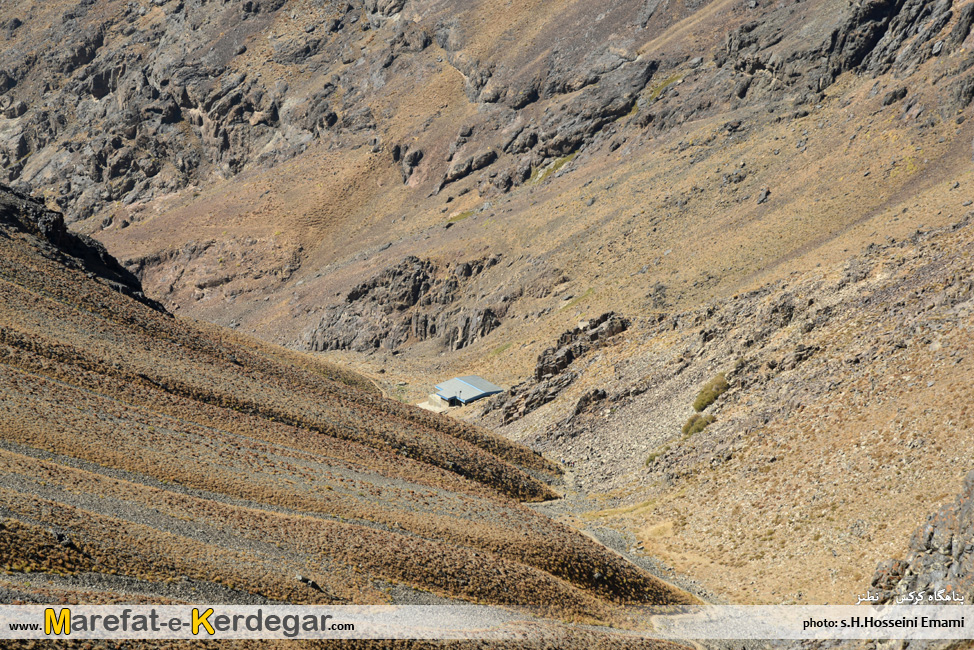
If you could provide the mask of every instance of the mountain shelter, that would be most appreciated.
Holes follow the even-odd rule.
[[[451,379],[435,386],[436,396],[451,406],[464,405],[483,398],[503,392],[502,388],[478,376],[471,375]]]

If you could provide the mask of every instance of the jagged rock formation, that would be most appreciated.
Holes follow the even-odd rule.
[[[630,324],[629,320],[612,312],[608,312],[561,335],[554,347],[546,349],[539,358],[535,370],[535,380],[540,382],[559,373],[566,368],[576,359],[586,354],[610,338],[626,330]]]
[[[897,559],[884,561],[877,567],[871,586],[880,590],[880,603],[893,603],[897,597],[905,597],[911,592],[924,592],[929,596],[946,593],[962,597],[967,604],[974,595],[974,470],[965,477],[961,492],[954,501],[929,516],[928,520],[916,530],[909,543],[910,555],[904,560]]]
[[[158,311],[165,312],[162,306],[145,296],[140,281],[112,257],[101,243],[86,235],[73,233],[67,230],[62,214],[49,209],[40,202],[26,194],[0,184],[0,225],[12,232],[20,232],[34,237],[41,245],[40,249],[44,254],[68,268],[82,271],[92,278],[97,277],[114,290],[133,298]]]
[[[19,47],[6,48],[0,58],[0,109],[9,121],[0,131],[0,162],[7,180],[55,189],[54,197],[73,219],[88,217],[109,202],[142,200],[183,187],[214,171],[230,177],[250,165],[266,166],[291,158],[328,133],[364,133],[356,142],[375,140],[375,120],[362,99],[361,80],[350,79],[340,85],[324,80],[313,90],[292,87],[281,75],[255,72],[257,57],[269,56],[268,63],[291,68],[298,66],[330,66],[342,58],[374,20],[378,25],[401,10],[403,2],[316,2],[296,33],[282,33],[267,44],[259,42],[265,31],[288,11],[284,1],[217,3],[202,0],[168,1],[144,5],[134,2],[106,2],[96,8],[86,1],[61,13],[46,30],[33,24],[44,19],[28,11],[14,36],[37,30],[44,34],[43,42],[63,42],[57,52],[45,52],[42,42],[18,41]],[[388,28],[389,58],[428,47],[429,38],[410,24]],[[43,93],[44,106],[32,99]],[[333,99],[337,90],[344,99]]]
[[[612,338],[626,330],[630,324],[629,320],[612,312],[608,312],[563,334],[559,338],[556,346],[545,350],[539,357],[535,368],[534,379],[520,383],[488,403],[484,413],[500,409],[502,424],[509,424],[557,398],[559,394],[575,381],[579,374],[568,369],[574,361],[610,343]],[[605,397],[604,391],[596,389],[583,397],[579,404],[578,411]]]
[[[486,336],[499,326],[506,311],[506,304],[474,309],[450,308],[461,295],[464,284],[497,264],[500,258],[493,256],[470,262],[458,263],[444,273],[433,261],[410,257],[348,292],[345,303],[329,307],[319,323],[307,335],[307,346],[314,351],[351,349],[362,351],[380,348],[393,350],[408,342],[442,339],[444,347],[456,351]]]
[[[844,72],[851,71],[875,76],[894,70],[899,74],[907,75],[931,57],[947,54],[958,47],[969,35],[974,15],[969,4],[963,8],[961,18],[948,35],[942,32],[954,14],[954,2],[946,0],[933,3],[920,0],[871,0],[854,6],[849,14],[842,17],[822,41],[802,44],[793,41],[788,29],[780,21],[748,21],[728,34],[724,44],[714,57],[718,67],[728,66],[740,75],[734,93],[742,99],[752,91],[779,96],[789,87],[805,91],[799,99],[814,100]],[[956,110],[967,103],[950,99],[944,110]],[[974,61],[966,61],[962,70],[968,70]]]
[[[408,256],[463,259],[471,255],[450,239],[475,221],[451,220],[470,213],[508,222],[516,237],[487,233],[486,249],[517,261],[516,247],[535,231],[517,212],[530,212],[535,200],[503,207],[583,169],[615,169],[636,159],[650,177],[658,156],[684,156],[696,170],[704,160],[725,181],[719,190],[698,179],[678,190],[655,187],[662,221],[698,214],[705,197],[724,212],[743,203],[774,214],[792,197],[780,180],[794,163],[782,154],[774,166],[744,168],[713,160],[744,142],[786,137],[789,125],[799,128],[795,152],[813,153],[823,130],[872,114],[870,83],[903,134],[944,138],[974,96],[970,34],[974,9],[958,1],[878,0],[838,7],[823,0],[784,4],[745,1],[718,8],[708,3],[623,2],[604,7],[574,0],[557,10],[521,6],[502,12],[489,2],[310,0],[299,7],[277,0],[258,2],[71,2],[59,0],[42,5],[4,5],[0,19],[11,46],[0,51],[0,167],[7,182],[42,193],[72,221],[89,217],[80,227],[105,239],[168,307],[226,323],[247,320],[282,333],[280,340],[299,345],[322,314],[264,299],[286,286],[305,281],[307,304],[319,305],[375,272],[370,268],[334,287],[305,265],[309,258],[326,265],[355,247],[395,246],[375,263],[383,269]],[[579,235],[586,215],[616,205],[621,211],[608,230],[647,207],[635,188],[580,211],[557,199],[530,218],[567,220]],[[467,330],[484,333],[501,314],[468,295],[450,303],[470,310]],[[219,259],[239,258],[254,239],[267,251],[268,265],[242,263],[247,272],[220,267]],[[205,193],[216,186],[241,199],[234,206]],[[432,245],[448,239],[450,251],[424,252],[427,235]],[[657,301],[673,303],[681,291],[660,275],[670,294]],[[193,246],[221,252],[198,264]],[[441,214],[453,232],[427,231]],[[846,73],[867,78],[843,87],[834,82]],[[279,185],[274,176],[283,169],[303,170]],[[130,231],[156,219],[149,238]],[[366,226],[370,242],[355,240],[356,223]],[[197,192],[214,201],[193,212]],[[457,322],[457,346],[472,336]],[[881,155],[867,150],[853,165]],[[55,52],[46,51],[50,42],[65,43]],[[683,137],[692,124],[702,132]],[[576,260],[553,262],[566,269]],[[717,119],[724,129],[703,125]],[[669,178],[675,167],[655,175]]]
[[[323,137],[345,146],[382,148],[382,125],[365,101],[365,92],[401,57],[407,70],[418,64],[408,58],[435,44],[466,78],[468,99],[485,107],[483,122],[475,137],[460,135],[441,169],[439,189],[496,164],[501,151],[507,158],[481,181],[483,192],[506,191],[528,180],[531,172],[592,142],[617,119],[641,107],[641,124],[661,128],[711,108],[711,101],[660,102],[681,95],[664,82],[648,103],[644,95],[662,63],[632,50],[589,44],[587,49],[552,49],[525,68],[478,60],[466,52],[470,34],[425,2],[317,2],[303,19],[279,1],[243,4],[169,1],[148,5],[114,2],[96,13],[87,2],[66,10],[44,31],[46,42],[65,41],[58,53],[44,52],[28,41],[8,49],[0,60],[0,111],[9,122],[0,131],[0,160],[8,180],[50,189],[72,219],[91,215],[113,200],[138,201],[194,183],[213,169],[228,177],[250,166],[267,166],[295,156]],[[810,102],[847,69],[878,75],[892,69],[905,74],[931,57],[948,55],[966,40],[974,15],[967,5],[949,33],[942,33],[955,13],[953,1],[873,0],[855,8],[818,42],[792,41],[783,15],[771,12],[768,19],[747,21],[732,30],[715,56],[714,83],[730,96],[780,100],[798,87]],[[278,30],[265,55],[276,65],[311,73],[312,82],[293,87],[278,75],[254,73],[260,35],[272,26]],[[404,146],[391,152],[408,180],[425,151]],[[6,21],[14,39],[37,29],[33,14]],[[953,85],[951,111],[971,101],[968,80]],[[385,42],[381,48],[366,48],[362,37],[375,30]],[[541,114],[532,109],[559,96],[567,100]],[[629,18],[633,27],[647,25],[656,8],[645,17]],[[40,93],[46,98],[42,107],[33,98]]]
[[[436,41],[454,65],[469,75],[470,100],[498,105],[485,136],[509,121],[506,109],[519,110],[533,102],[580,91],[562,110],[536,126],[517,126],[502,149],[518,155],[534,150],[537,161],[571,153],[614,119],[629,112],[657,64],[603,49],[585,57],[580,66],[570,57],[556,53],[547,59],[544,71],[521,87],[508,86],[509,76],[470,59],[458,44],[460,37],[432,16],[423,21],[424,4],[417,1],[411,21],[403,18],[407,0],[339,2],[317,0],[301,16],[281,0],[241,3],[166,0],[149,4],[108,2],[96,9],[87,1],[58,13],[53,7],[51,26],[43,28],[35,9],[5,22],[17,47],[5,48],[0,60],[0,115],[8,121],[0,130],[0,165],[8,182],[53,189],[53,197],[72,219],[87,218],[114,201],[132,203],[183,188],[215,171],[227,178],[247,168],[272,165],[299,154],[322,138],[341,146],[382,148],[382,129],[366,100],[369,86],[383,86],[385,73],[400,58],[407,69],[420,65],[409,59]],[[458,153],[457,161],[443,169],[441,187],[494,164],[500,142],[478,141]],[[424,155],[420,148],[392,150],[407,180]],[[305,75],[293,85],[269,68],[260,72],[268,64]],[[505,173],[494,183],[503,190],[526,179],[525,175]],[[38,36],[45,42],[63,42],[57,53],[44,51]],[[383,46],[369,48],[371,30],[379,33]],[[263,38],[265,31],[274,29],[269,42]]]

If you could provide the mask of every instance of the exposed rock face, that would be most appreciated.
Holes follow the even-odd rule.
[[[422,160],[424,156],[424,152],[419,149],[410,150],[409,145],[395,145],[392,150],[393,161],[401,164],[403,183],[408,182],[410,177]]]
[[[601,46],[594,51],[552,52],[538,72],[510,70],[495,78],[493,63],[482,63],[463,51],[463,38],[427,6],[405,20],[410,6],[406,0],[316,1],[303,21],[281,1],[230,3],[165,1],[149,5],[115,2],[96,12],[88,2],[69,9],[46,29],[27,14],[26,30],[37,36],[31,41],[20,41],[0,54],[0,116],[17,122],[0,126],[0,180],[55,190],[53,196],[70,220],[87,218],[114,201],[135,202],[177,190],[216,172],[225,178],[252,167],[271,165],[295,156],[319,139],[341,140],[340,146],[354,148],[366,143],[380,151],[382,126],[364,99],[371,88],[380,87],[390,66],[425,50],[436,39],[454,66],[465,74],[471,101],[497,105],[486,114],[490,133],[511,122],[511,114],[541,99],[582,91],[543,123],[526,128],[509,151],[533,152],[535,165],[575,150],[613,120],[629,111],[657,68],[657,63]],[[478,140],[437,173],[441,187],[495,164],[502,141]],[[505,191],[527,178],[516,160],[493,185]],[[407,181],[424,154],[416,147],[395,157]],[[10,37],[25,33],[24,22],[5,21]],[[376,30],[385,46],[369,48],[370,30]],[[286,82],[295,70],[304,75],[302,82]],[[57,50],[48,52],[40,43],[61,42]],[[260,72],[262,63],[273,63],[276,70]],[[429,21],[415,19],[430,12]]]
[[[593,389],[582,395],[582,396],[576,404],[574,415],[577,415],[586,411],[591,410],[600,402],[606,399],[608,395],[606,391],[602,389]]]
[[[953,14],[951,0],[941,0],[937,2],[927,2],[919,0],[874,0],[859,5],[845,25],[836,32],[831,53],[834,69],[838,72],[857,68],[876,74],[886,72],[895,67],[901,71],[920,64],[935,54],[931,40],[946,26]],[[957,35],[962,43],[968,34]]]
[[[15,232],[20,231],[32,235],[46,245],[41,251],[44,255],[61,263],[69,268],[81,270],[93,277],[97,276],[118,292],[123,293],[159,311],[164,311],[163,307],[144,295],[140,281],[107,252],[104,246],[92,238],[67,231],[62,214],[48,209],[40,202],[0,183],[0,225],[10,229]]]
[[[926,523],[918,528],[910,540],[910,554],[906,560],[893,559],[883,562],[877,568],[871,585],[881,591],[881,602],[892,603],[899,596],[905,596],[910,592],[924,591],[929,595],[935,595],[941,590],[965,597],[965,602],[969,602],[974,595],[974,470],[966,476],[960,494],[953,503],[945,506],[929,517]]]
[[[341,87],[343,99],[335,102],[336,84],[322,78],[314,90],[291,88],[281,75],[252,72],[257,66],[249,49],[268,41],[264,30],[283,18],[284,1],[221,3],[191,0],[184,2],[156,2],[148,8],[136,3],[112,3],[96,14],[86,2],[64,13],[44,34],[44,43],[58,42],[64,45],[49,53],[36,43],[3,49],[0,66],[0,116],[19,122],[0,128],[0,180],[56,189],[55,198],[71,220],[88,217],[112,201],[134,202],[184,187],[214,171],[223,176],[235,175],[248,166],[267,166],[292,157],[328,134],[358,134],[363,141],[375,140],[375,120],[361,100],[364,78],[349,79]],[[270,62],[289,68],[311,64],[325,67],[324,73],[356,47],[366,20],[384,21],[403,11],[404,0],[372,0],[361,4],[318,2],[306,28],[297,35],[276,35],[270,39]],[[422,50],[431,42],[428,35],[411,23],[388,27],[389,57]],[[372,74],[367,65],[355,72],[359,78]],[[323,15],[334,16],[319,25],[314,21]]]
[[[806,92],[799,95],[799,100],[811,100],[833,83],[840,74],[849,70],[876,76],[891,71],[907,74],[928,59],[953,50],[969,36],[974,16],[969,6],[964,8],[962,17],[948,36],[942,32],[955,13],[952,0],[925,2],[921,0],[872,0],[856,4],[848,14],[841,17],[827,38],[819,43],[803,44],[790,40],[791,29],[779,20],[749,21],[727,35],[724,46],[715,56],[718,67],[730,66],[740,77],[735,88],[736,95],[742,99],[755,89],[761,94],[779,95],[786,88]],[[970,68],[970,61],[959,71]]]
[[[484,168],[492,164],[497,158],[496,152],[489,150],[469,156],[465,160],[455,163],[450,166],[444,179],[441,184],[441,188],[450,183],[462,179],[474,172]]]
[[[349,291],[344,304],[329,307],[319,324],[307,334],[308,348],[317,351],[347,349],[363,351],[378,348],[395,349],[407,342],[440,338],[449,350],[458,350],[487,335],[499,325],[507,309],[504,305],[469,309],[449,308],[461,295],[462,285],[498,263],[499,257],[493,257],[457,264],[445,274],[433,261],[410,257]]]
[[[502,320],[489,307],[484,309],[475,309],[467,312],[461,311],[454,318],[454,324],[450,326],[446,333],[445,342],[448,348],[454,351],[462,348],[477,340],[485,337],[500,325]]]
[[[571,100],[566,107],[565,114],[549,116],[545,121],[539,134],[540,153],[547,158],[566,155],[576,150],[584,143],[589,141],[610,122],[629,113],[635,106],[638,94],[646,87],[658,68],[658,62],[640,59],[627,62],[622,60],[618,62],[619,67],[603,75],[596,74],[582,81],[555,86],[547,91],[553,93],[557,90],[569,91],[577,86],[584,87],[583,91]]]
[[[612,312],[608,312],[584,325],[564,333],[559,338],[555,347],[549,348],[540,355],[535,370],[535,380],[540,382],[559,373],[573,362],[607,339],[626,330],[629,325],[628,319],[617,315]]]
[[[402,11],[406,4],[406,0],[365,0],[364,7],[369,13],[378,14],[384,17],[389,17]]]
[[[639,125],[661,128],[709,108],[712,102],[697,93],[676,105],[656,102],[677,91],[666,84],[645,96],[662,62],[634,47],[609,46],[607,37],[648,38],[647,26],[666,20],[655,1],[614,8],[601,28],[569,47],[548,42],[524,44],[525,50],[484,61],[470,54],[464,4],[398,0],[314,1],[303,18],[279,1],[232,3],[169,0],[150,4],[110,2],[99,12],[87,2],[68,8],[47,28],[29,13],[2,21],[10,39],[36,34],[31,42],[16,41],[0,55],[0,110],[5,119],[20,121],[0,129],[0,158],[8,183],[18,179],[35,187],[53,187],[69,218],[88,216],[110,201],[142,199],[185,186],[213,170],[231,176],[249,166],[273,164],[298,154],[315,141],[344,133],[362,136],[344,146],[381,145],[383,117],[372,116],[365,93],[384,84],[385,69],[402,60],[402,75],[419,71],[410,57],[436,43],[449,63],[464,75],[468,100],[479,104],[484,126],[436,171],[443,186],[496,164],[489,186],[504,192],[524,181],[529,171],[595,141],[616,120],[637,108]],[[706,84],[719,96],[781,100],[799,90],[799,100],[823,91],[842,71],[907,72],[927,59],[957,51],[970,34],[974,13],[969,4],[958,11],[952,0],[868,0],[833,18],[829,28],[809,26],[811,37],[795,38],[793,10],[762,10],[732,29],[714,56],[718,67]],[[954,84],[953,103],[970,102],[972,82],[964,77]],[[263,42],[268,42],[268,60],[288,71],[260,72]],[[406,177],[419,161],[415,154],[402,160]],[[302,85],[282,79],[303,73]],[[47,51],[42,43],[61,42],[56,51]],[[972,63],[967,60],[956,72],[961,75]],[[700,71],[703,62],[694,60],[689,67]],[[530,110],[548,101],[544,112]]]
[[[503,423],[508,424],[552,401],[578,378],[578,372],[567,370],[575,360],[604,345],[613,337],[629,328],[629,320],[612,312],[608,312],[589,322],[564,333],[560,336],[556,347],[549,348],[539,356],[533,379],[514,386],[506,393],[489,402],[485,413],[500,408]],[[605,392],[597,389],[585,395],[576,409],[579,413],[593,403],[605,398]]]
[[[566,94],[574,94],[559,110],[547,112],[540,123],[515,126],[504,133],[503,152],[516,155],[531,154],[533,165],[542,166],[549,160],[568,155],[594,140],[607,125],[630,112],[636,104],[640,92],[644,90],[658,68],[657,61],[599,51],[586,59],[582,67],[558,64],[564,61],[556,54],[551,56],[543,73],[523,86],[505,86],[498,82],[487,86],[474,94],[481,101],[492,104],[499,102],[518,112],[535,102]],[[440,188],[494,164],[499,157],[494,150],[473,151],[448,167]],[[496,174],[493,186],[505,192],[528,179],[521,161],[513,161],[513,165]],[[468,134],[460,136],[451,151],[451,156],[467,142]],[[489,72],[479,70],[480,78],[489,78]]]

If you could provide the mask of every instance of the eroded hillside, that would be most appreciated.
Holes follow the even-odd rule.
[[[824,0],[789,3],[659,3],[632,0],[613,4],[398,1],[104,2],[8,4],[0,17],[12,46],[2,53],[4,117],[0,121],[7,177],[59,204],[80,229],[103,240],[169,309],[239,328],[299,349],[402,349],[410,382],[445,350],[442,372],[473,368],[512,385],[525,375],[544,344],[582,317],[665,307],[678,310],[825,263],[836,264],[868,242],[948,222],[968,196],[971,129],[969,36],[974,4],[876,0],[860,5]],[[437,285],[458,284],[448,297],[449,319],[415,308],[406,327],[376,309],[347,328],[372,332],[361,338],[328,334],[352,289],[388,276],[415,257]],[[474,278],[455,274],[488,259],[501,261]],[[53,39],[69,44],[55,53],[43,49]]]
[[[81,260],[98,252],[96,245],[65,232],[61,218],[25,196],[3,188],[0,198],[0,500],[1,587],[4,602],[70,602],[403,603],[464,601],[525,607],[548,617],[613,622],[626,604],[695,600],[572,529],[552,521],[520,503],[556,497],[549,484],[559,471],[535,453],[479,428],[437,416],[382,398],[369,380],[310,358],[215,327],[184,320],[128,295],[141,289],[134,278],[105,277]],[[119,268],[112,258],[101,256],[106,267]]]
[[[19,2],[0,7],[0,24],[11,45],[0,53],[0,160],[8,180],[63,208],[74,230],[97,236],[165,309],[243,331],[356,369],[402,400],[417,401],[448,376],[478,373],[515,391],[494,402],[482,422],[568,466],[568,501],[544,507],[573,526],[612,525],[650,554],[737,602],[835,602],[863,591],[877,561],[904,555],[914,525],[957,492],[969,461],[969,310],[972,108],[974,3],[961,0],[590,2],[403,0],[120,1]],[[288,354],[200,326],[207,362],[168,348],[96,371],[123,378],[132,391],[160,391],[229,416],[271,421],[282,433],[311,430],[445,472],[437,475],[525,500],[550,497],[551,464],[485,431],[439,420],[310,377],[326,366],[294,356],[308,373],[266,370],[264,357]],[[263,351],[257,371],[222,354],[223,341]],[[721,375],[728,389],[689,423],[699,391]],[[112,350],[82,322],[70,327],[91,349]],[[442,538],[466,526],[430,517]],[[139,332],[119,344],[138,351]],[[480,419],[480,407],[455,415]]]
[[[688,311],[637,316],[626,331],[578,348],[591,334],[576,329],[538,359],[537,373],[509,396],[494,397],[481,420],[552,458],[571,460],[568,494],[573,510],[557,504],[552,510],[568,516],[581,512],[576,526],[611,526],[628,530],[640,550],[740,602],[847,603],[868,587],[878,562],[905,555],[914,530],[936,507],[953,500],[970,468],[973,429],[971,376],[974,327],[974,228],[971,215],[942,229],[916,230],[911,237],[868,247],[836,269],[792,274],[787,279]],[[959,587],[970,570],[957,556],[941,565]],[[947,532],[930,548],[949,555],[954,550]]]

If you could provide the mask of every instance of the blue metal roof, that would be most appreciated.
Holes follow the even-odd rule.
[[[478,399],[502,392],[502,388],[478,376],[464,376],[451,379],[435,386],[438,396],[448,401],[455,399],[465,404]]]

